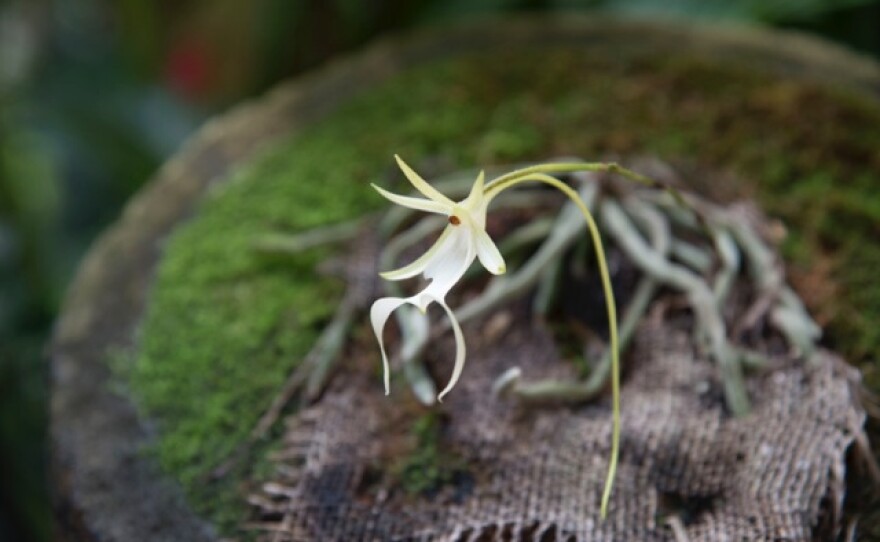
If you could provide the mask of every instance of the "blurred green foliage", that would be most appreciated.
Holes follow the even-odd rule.
[[[280,79],[305,70],[388,31],[449,19],[516,11],[542,11],[566,9],[760,23],[812,31],[875,55],[880,55],[880,0],[373,0],[256,0],[249,2],[238,0],[0,0],[0,480],[0,540],[48,540],[49,514],[45,468],[48,382],[44,345],[61,296],[81,254],[96,235],[118,214],[122,205],[203,118],[225,106],[263,91]]]

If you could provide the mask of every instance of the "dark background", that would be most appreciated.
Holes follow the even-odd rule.
[[[257,95],[279,80],[301,72],[389,31],[446,21],[501,13],[569,9],[767,25],[806,30],[880,58],[880,0],[178,0],[0,0],[0,541],[41,541],[50,539],[50,515],[46,466],[48,373],[45,345],[60,299],[78,261],[96,235],[117,216],[123,204],[205,118],[245,98]]]

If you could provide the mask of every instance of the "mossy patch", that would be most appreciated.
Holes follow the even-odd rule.
[[[415,445],[409,452],[399,457],[388,469],[394,484],[410,495],[430,496],[460,478],[468,476],[462,460],[441,445],[442,431],[441,421],[437,412],[430,412],[416,419],[411,428],[411,432]]]
[[[880,349],[880,282],[874,278],[880,259],[880,106],[852,95],[692,58],[646,54],[624,58],[546,49],[534,54],[481,54],[428,66],[406,73],[340,107],[326,119],[241,168],[233,180],[208,196],[195,218],[180,227],[167,244],[143,328],[141,348],[130,382],[147,413],[158,422],[161,436],[156,450],[163,466],[183,483],[195,508],[229,531],[246,512],[242,482],[254,474],[246,467],[216,483],[207,483],[208,475],[244,439],[285,378],[310,347],[340,295],[343,285],[315,273],[315,265],[328,254],[317,251],[291,262],[260,258],[250,247],[255,238],[268,231],[294,231],[347,218],[385,204],[368,187],[372,180],[388,185],[401,176],[393,168],[392,153],[399,153],[426,176],[464,167],[569,155],[592,158],[633,153],[694,161],[709,168],[732,171],[747,181],[736,192],[756,195],[769,213],[781,217],[793,232],[784,250],[791,260],[790,272],[813,309],[822,313],[831,346],[857,362]]]

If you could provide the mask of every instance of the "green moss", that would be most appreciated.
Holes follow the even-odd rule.
[[[411,495],[429,495],[438,491],[444,486],[453,482],[456,477],[465,476],[462,460],[441,446],[441,433],[442,429],[439,417],[434,411],[423,415],[414,422],[412,430],[416,445],[409,453],[403,455],[394,463],[388,469],[394,483]]]
[[[409,72],[339,108],[327,119],[240,170],[232,183],[211,194],[194,219],[179,228],[167,245],[143,330],[142,348],[130,381],[148,414],[160,424],[161,436],[156,451],[165,468],[184,483],[196,508],[229,529],[244,513],[241,481],[252,475],[248,467],[216,484],[206,484],[207,475],[242,441],[291,369],[308,350],[342,290],[334,280],[318,278],[313,269],[324,253],[310,254],[294,262],[262,259],[248,248],[255,237],[271,230],[293,231],[343,219],[384,204],[369,188],[369,181],[399,179],[390,156],[398,152],[426,176],[461,167],[566,155],[600,159],[610,154],[653,153],[667,159],[682,157],[742,175],[770,213],[782,217],[795,234],[785,251],[794,258],[794,276],[809,277],[818,262],[830,262],[830,276],[838,287],[831,296],[801,290],[811,303],[827,312],[831,343],[851,359],[860,360],[880,348],[880,283],[873,278],[880,261],[878,188],[880,181],[880,108],[843,93],[680,57],[605,57],[549,49],[533,55],[478,55]],[[434,456],[427,452],[412,464],[430,464]],[[418,491],[432,480],[407,482]]]

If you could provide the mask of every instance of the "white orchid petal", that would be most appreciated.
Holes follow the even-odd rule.
[[[462,226],[448,226],[447,228],[450,232],[448,236],[443,242],[436,255],[429,263],[424,272],[425,278],[430,279],[442,278],[450,275],[453,269],[457,271],[472,250],[471,246],[472,242],[469,228]]]
[[[399,195],[388,191],[372,183],[373,188],[377,190],[382,196],[399,205],[412,209],[434,213],[443,214],[450,214],[451,208],[435,201],[419,198]]]
[[[422,295],[442,300],[451,289],[462,277],[476,257],[476,253],[473,243],[471,231],[467,228],[462,226],[450,226],[451,232],[427,264],[423,272],[426,279],[430,279],[431,283],[423,290]],[[425,306],[425,302],[420,302],[418,306]]]
[[[461,205],[468,210],[471,222],[475,228],[485,229],[487,209],[490,200],[485,197],[484,189],[485,173],[481,171],[476,180],[472,188],[468,197],[463,201]]]
[[[500,275],[506,273],[506,265],[504,260],[497,247],[485,230],[479,228],[475,233],[475,241],[477,257],[483,266],[491,273],[496,275]]]
[[[397,155],[394,156],[400,168],[409,181],[418,191],[431,200],[451,208],[455,204],[452,200],[438,191],[423,179]]]
[[[438,304],[444,308],[450,320],[456,344],[456,354],[453,368],[453,372],[447,385],[440,393],[437,398],[438,402],[442,402],[443,397],[451,391],[459,379],[463,370],[466,357],[466,347],[462,331],[458,322],[449,306],[441,299],[434,299]]]
[[[410,299],[387,297],[376,300],[371,307],[370,313],[370,317],[374,333],[379,343],[382,357],[384,374],[384,382],[386,395],[390,394],[390,368],[382,336],[383,329],[391,313],[402,305],[411,301]]]
[[[398,269],[380,273],[381,277],[387,280],[402,280],[413,277],[424,271],[434,257],[436,257],[451,232],[452,226],[447,226],[436,241],[429,250],[413,262]]]
[[[464,205],[472,208],[481,202],[483,198],[483,194],[485,178],[485,172],[481,170],[470,191],[469,195],[463,203]]]

